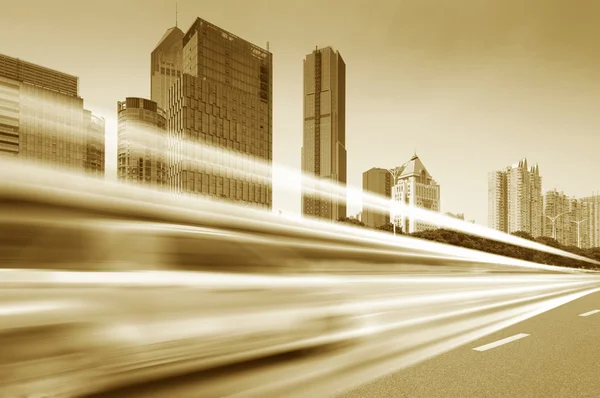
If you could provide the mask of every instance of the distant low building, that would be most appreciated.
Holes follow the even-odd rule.
[[[392,187],[392,175],[387,169],[379,168],[373,168],[363,173],[362,178],[362,185],[363,193],[379,196],[391,199]],[[389,211],[380,211],[363,205],[362,220],[366,226],[373,228],[377,228],[390,222],[390,216]]]

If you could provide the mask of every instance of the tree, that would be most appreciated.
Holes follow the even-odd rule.
[[[338,219],[338,222],[340,222],[354,225],[355,226],[366,227],[366,225],[361,221],[355,218],[354,218],[344,217],[346,218],[342,218]]]
[[[393,233],[394,231],[393,223],[388,223],[382,225],[376,228],[378,230]],[[400,226],[396,226],[396,233],[398,234],[402,234],[402,229]]]
[[[535,239],[530,233],[523,231],[516,231],[510,234],[524,239],[535,241]]]

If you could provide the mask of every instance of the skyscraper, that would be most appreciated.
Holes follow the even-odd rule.
[[[391,198],[392,184],[392,175],[387,169],[377,168],[373,168],[363,173],[362,178],[362,186],[363,192],[388,198]],[[386,211],[379,211],[363,205],[361,220],[367,227],[377,228],[390,222],[390,214]]]
[[[169,96],[168,121],[170,156],[168,175],[168,185],[175,193],[189,195],[202,195],[229,200],[268,209],[272,206],[271,176],[272,152],[272,57],[271,53],[198,17],[182,39],[182,76],[173,85]],[[233,161],[229,155],[236,156]]]
[[[94,116],[88,111],[84,110],[84,101],[79,95],[77,77],[4,55],[0,55],[0,142],[0,154],[15,156],[34,162],[49,164],[77,171],[87,171],[100,175],[104,175],[104,119]]]
[[[304,117],[302,157],[302,170],[304,177],[302,189],[302,216],[336,220],[346,217],[346,195],[337,195],[326,187],[319,184],[319,182],[338,184],[345,186],[347,176],[345,138],[345,91],[346,67],[341,55],[330,47],[318,49],[307,55],[304,61]]]
[[[410,160],[396,169],[396,184],[393,188],[392,193],[393,200],[401,202],[408,205],[436,212],[440,212],[440,187],[429,173],[422,162],[416,154]],[[420,221],[402,214],[394,214],[395,224],[401,226],[403,232],[412,233],[436,228],[436,226]]]
[[[543,232],[543,216],[542,181],[539,171],[539,166],[535,165],[529,168],[525,158],[505,170],[488,173],[488,226],[504,232],[511,233],[518,231],[526,232],[535,237],[541,236]]]
[[[166,185],[167,156],[166,123],[166,116],[164,111],[158,107],[156,102],[145,99],[129,97],[124,101],[117,103],[118,121],[118,180],[124,182],[144,185],[156,189],[163,189]]]
[[[151,54],[151,100],[155,102],[160,109],[167,109],[169,102],[169,90],[181,75],[182,69],[182,46],[184,34],[178,27],[172,27],[166,31]]]

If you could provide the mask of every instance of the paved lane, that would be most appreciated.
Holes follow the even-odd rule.
[[[397,372],[340,395],[345,398],[389,397],[596,397],[600,395],[600,310],[600,293],[594,293],[446,353],[412,367]]]

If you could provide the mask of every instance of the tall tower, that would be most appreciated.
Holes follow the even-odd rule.
[[[168,178],[170,189],[178,194],[219,198],[264,209],[271,209],[272,203],[271,177],[272,151],[272,82],[273,62],[271,53],[208,22],[198,18],[183,37],[183,53],[182,76],[172,88],[167,114],[170,145],[170,160]]]
[[[167,109],[169,101],[169,90],[181,75],[182,71],[182,42],[184,34],[178,27],[172,27],[166,31],[151,54],[151,100],[157,103],[157,106],[162,109]]]
[[[156,189],[164,189],[166,182],[166,159],[167,155],[166,140],[166,116],[163,110],[157,107],[156,102],[145,99],[129,97],[124,101],[117,103],[118,117],[118,181],[142,185]]]
[[[304,59],[304,117],[302,157],[303,184],[302,189],[302,216],[336,220],[346,217],[346,196],[340,198],[320,185],[320,181],[346,186],[347,170],[345,126],[346,66],[340,54],[330,47],[316,49]]]

